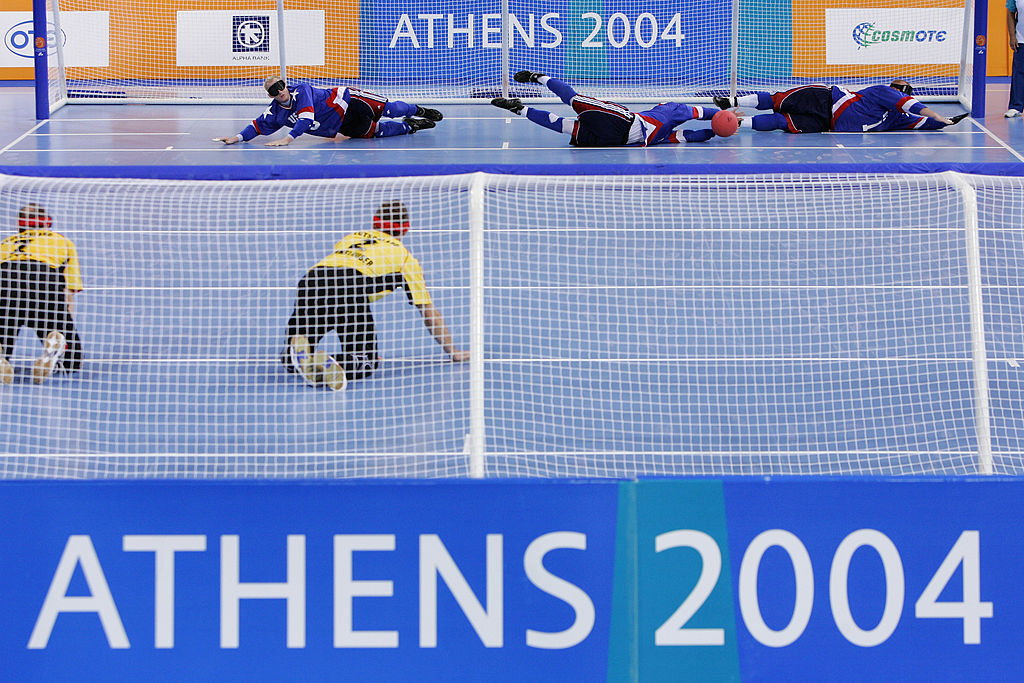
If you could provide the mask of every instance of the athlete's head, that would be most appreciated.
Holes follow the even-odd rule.
[[[23,231],[33,229],[50,229],[52,226],[52,220],[43,207],[35,203],[30,203],[20,208],[18,216],[18,221],[19,231]]]
[[[377,210],[373,218],[373,228],[396,237],[401,237],[407,232],[410,226],[409,215],[405,205],[398,201],[389,201],[383,203]]]
[[[890,87],[891,87],[911,97],[913,93],[913,88],[906,80],[900,79],[896,79],[890,83]]]
[[[291,97],[285,81],[282,77],[272,75],[267,77],[264,81],[263,85],[269,96],[285,104]]]

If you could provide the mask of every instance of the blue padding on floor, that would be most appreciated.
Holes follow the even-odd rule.
[[[1024,163],[863,163],[841,164],[816,163],[788,164],[490,164],[400,165],[268,165],[246,166],[229,165],[193,166],[189,165],[171,166],[0,166],[0,173],[21,176],[99,178],[130,178],[216,180],[303,179],[450,175],[479,172],[514,175],[636,175],[693,174],[846,173],[883,174],[902,173],[935,173],[949,171],[980,175],[1024,176]]]

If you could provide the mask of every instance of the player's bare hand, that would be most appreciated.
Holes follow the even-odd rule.
[[[470,360],[470,352],[467,350],[461,350],[455,349],[450,355],[451,360],[454,362],[464,362]]]
[[[285,137],[278,139],[265,143],[265,146],[285,146],[290,145],[293,139],[290,135],[286,135]]]
[[[218,141],[228,145],[234,144],[240,141],[240,139],[237,135],[235,136],[225,137],[221,137],[213,138],[213,141]]]

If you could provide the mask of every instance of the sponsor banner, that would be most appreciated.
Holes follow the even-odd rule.
[[[61,12],[61,31],[59,36],[53,22],[48,24],[47,46],[50,63],[55,64],[57,53],[57,42],[59,37],[66,66],[105,67],[109,65],[109,11]],[[3,47],[0,51],[0,67],[31,67],[33,63],[33,48],[34,32],[31,12],[0,12],[0,27],[3,31]]]
[[[960,9],[903,9],[828,9],[825,14],[826,62],[831,65],[867,64],[959,64],[964,12]]]
[[[805,479],[659,480],[632,482],[337,482],[201,483],[193,482],[0,482],[0,654],[5,680],[81,681],[82,671],[115,672],[125,680],[157,680],[174,671],[200,672],[208,680],[290,680],[296,671],[314,680],[453,680],[458,679],[567,681],[790,680],[841,681],[898,680],[1017,680],[1024,609],[1019,563],[1024,554],[1024,481],[1017,479],[924,480]]]
[[[959,73],[958,57],[962,39],[963,0],[929,0],[926,6],[880,9],[871,8],[869,0],[792,0],[792,76],[828,83],[849,79],[876,79],[880,82],[896,77],[912,79],[922,77],[953,78]],[[893,30],[900,31],[893,39]]]
[[[81,681],[83,670],[95,677],[137,681],[166,680],[176,671],[208,681],[315,681],[460,680],[605,680],[618,490],[614,482],[565,488],[553,485],[269,483],[259,484],[182,483],[37,485],[0,483],[0,490],[0,658],[3,680]]]
[[[206,66],[275,65],[280,63],[280,51],[277,12],[211,11],[178,11],[176,15],[176,66]],[[325,62],[325,35],[324,12],[320,10],[287,10],[285,14],[286,59],[289,65],[304,66],[322,66]]]

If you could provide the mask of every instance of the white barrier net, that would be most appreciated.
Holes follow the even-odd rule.
[[[628,476],[668,474],[890,474],[1019,472],[1024,461],[1019,332],[1023,319],[1018,269],[1024,248],[1020,230],[1006,220],[1017,213],[1022,181],[957,176],[511,177],[477,175],[411,179],[238,182],[0,179],[0,213],[17,239],[19,209],[38,204],[76,248],[83,290],[74,296],[74,322],[82,347],[81,370],[36,379],[49,324],[24,327],[10,350],[10,383],[0,385],[2,475],[90,477],[401,476]],[[399,269],[394,292],[371,304],[380,359],[368,373],[333,392],[324,373],[310,386],[281,362],[300,280],[334,253],[380,261],[380,234],[337,246],[347,233],[370,229],[383,204],[402,204],[411,225],[401,244],[417,259],[430,303],[445,323],[443,332],[432,326],[413,271]],[[310,334],[310,355],[323,350],[344,365],[347,347],[337,332]],[[473,293],[483,296],[482,316],[473,314]],[[465,362],[471,347],[484,355]]]

